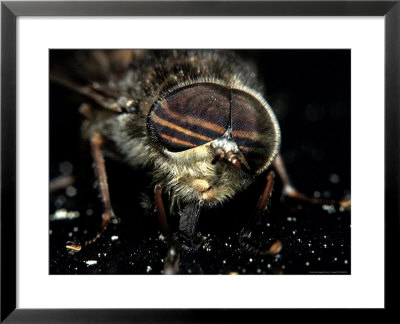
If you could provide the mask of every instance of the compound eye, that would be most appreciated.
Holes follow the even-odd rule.
[[[280,134],[278,125],[275,116],[272,111],[266,103],[252,95],[242,90],[232,90],[232,136],[238,147],[243,154],[249,166],[252,173],[257,174],[263,171],[271,162],[277,152],[280,142]]]
[[[202,83],[180,88],[153,104],[148,116],[147,123],[148,132],[154,141],[171,152],[179,152],[200,146],[222,136],[227,128],[229,123],[230,103],[230,96],[229,89],[220,85],[212,84]]]

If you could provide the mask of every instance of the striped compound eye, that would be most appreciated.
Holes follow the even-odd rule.
[[[278,150],[280,138],[279,128],[274,115],[272,111],[264,100],[244,90],[232,89],[218,84],[206,83],[200,83],[177,89],[153,105],[148,116],[147,126],[151,138],[159,145],[171,152],[181,152],[205,144],[229,134],[230,140],[233,140],[243,155],[252,174],[258,174],[271,163]]]
[[[229,123],[230,109],[230,92],[228,88],[214,84],[194,84],[194,85],[179,89],[165,98],[155,103],[150,110],[147,124],[150,135],[154,140],[169,151],[174,152],[179,152],[199,146],[214,140],[222,136],[227,128]]]
[[[257,98],[253,95],[241,90],[233,89],[231,93],[232,99],[232,135],[235,142],[245,158],[252,172],[256,174],[260,172],[271,163],[278,151],[280,143],[280,130],[274,114],[266,102],[261,98]]]

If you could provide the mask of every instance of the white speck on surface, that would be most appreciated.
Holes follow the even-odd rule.
[[[323,204],[322,209],[326,211],[330,214],[335,213],[336,211],[335,207],[332,205],[324,205]]]
[[[88,260],[84,262],[89,266],[96,265],[97,264],[97,260]]]
[[[114,234],[111,238],[112,241],[115,241],[119,239],[119,237],[115,235]]]
[[[60,209],[55,212],[55,213],[50,215],[50,221],[63,220],[71,220],[79,217],[79,215],[80,215],[78,211],[68,211],[65,209]]]

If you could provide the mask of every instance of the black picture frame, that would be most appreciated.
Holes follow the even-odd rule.
[[[400,229],[399,208],[399,179],[400,77],[400,0],[388,1],[268,1],[103,1],[99,2],[95,1],[2,1],[1,6],[1,296],[1,322],[10,323],[76,323],[99,322],[105,323],[152,322],[172,322],[179,323],[202,322],[236,322],[243,316],[266,318],[268,310],[237,310],[216,309],[212,310],[152,309],[16,309],[16,276],[16,120],[16,39],[17,35],[16,20],[18,16],[382,16],[385,20],[385,207],[385,310],[377,310],[379,316],[387,315],[389,311],[396,309],[396,296],[399,281],[397,270],[394,264],[398,254],[398,242]],[[281,311],[279,321],[287,317]],[[373,170],[365,177],[374,177]]]

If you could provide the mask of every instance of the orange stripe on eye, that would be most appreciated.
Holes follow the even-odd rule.
[[[171,111],[169,107],[167,102],[165,100],[160,103],[160,106],[172,116],[172,118],[178,119],[190,119],[188,120],[192,123],[191,124],[199,125],[202,127],[218,133],[223,134],[226,130],[227,129],[217,124],[205,121],[205,120],[194,117],[187,114],[182,114],[175,112]]]
[[[183,128],[179,126],[165,120],[153,113],[153,115],[152,120],[157,123],[164,126],[190,136],[193,137],[198,138],[207,142],[209,142],[213,140],[212,138],[199,134]]]
[[[260,134],[259,132],[255,131],[247,131],[237,130],[233,130],[232,133],[233,137],[236,138],[247,139],[255,142],[259,142],[261,143],[269,139],[270,137],[269,135],[265,134]]]
[[[158,134],[165,139],[166,139],[172,142],[188,146],[195,147],[196,147],[196,144],[191,143],[186,141],[181,140],[177,138],[169,136],[165,134],[161,133]]]

